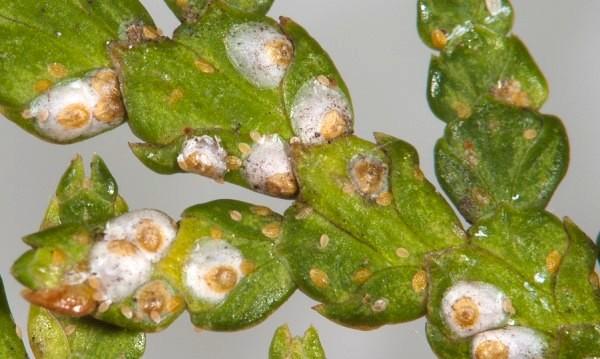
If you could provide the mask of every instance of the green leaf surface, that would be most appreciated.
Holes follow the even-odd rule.
[[[142,44],[131,49],[114,49],[114,55],[119,63],[126,105],[129,115],[129,123],[134,133],[144,141],[154,144],[168,144],[183,134],[185,129],[219,128],[247,135],[253,131],[266,134],[277,133],[284,138],[291,138],[291,129],[283,109],[278,89],[260,89],[244,78],[231,62],[227,54],[225,39],[232,26],[252,22],[258,22],[270,26],[278,26],[275,22],[263,16],[246,15],[232,11],[218,1],[208,7],[206,14],[196,23],[182,26],[176,32],[174,39]]]
[[[450,123],[446,129],[445,136],[436,144],[436,172],[442,186],[461,213],[471,222],[493,214],[498,208],[504,205],[518,209],[544,209],[556,188],[566,173],[569,159],[569,146],[564,127],[558,118],[504,106],[492,106],[474,115],[468,121],[458,121]]]
[[[97,1],[73,0],[48,1],[27,0],[23,1],[0,1],[0,31],[3,35],[0,41],[0,51],[3,55],[0,59],[0,104],[3,114],[27,131],[53,141],[39,132],[32,121],[24,118],[21,114],[32,100],[51,86],[69,79],[78,78],[91,70],[112,66],[105,48],[108,41],[125,39],[127,26],[137,22],[152,25],[152,19],[140,3],[136,0],[112,1],[105,0]]]
[[[600,323],[600,291],[595,270],[595,259],[598,255],[599,250],[588,236],[569,219],[566,219],[564,225],[569,237],[569,244],[564,257],[561,261],[560,268],[557,276],[555,290],[558,309],[564,314],[569,323],[582,323],[595,324]]]
[[[583,358],[591,358],[600,356],[600,325],[567,326],[561,329],[558,336],[559,344],[559,348],[557,357],[560,359]]]
[[[272,341],[269,353],[269,359],[325,359],[326,356],[321,344],[317,330],[313,327],[311,327],[305,332],[303,337],[293,337],[288,326],[285,325],[278,328],[275,333]]]
[[[547,99],[548,91],[546,80],[525,46],[516,36],[507,37],[495,34],[488,29],[476,27],[455,40],[438,56],[432,58],[429,71],[428,100],[432,110],[442,121],[466,120],[483,108],[495,103],[501,103],[520,108],[539,109]]]
[[[483,25],[500,35],[505,35],[510,31],[513,21],[513,10],[509,0],[419,0],[417,5],[418,19],[418,31],[424,43],[433,48],[443,48],[444,41],[440,41],[436,32],[440,32],[447,41],[460,36],[471,27],[479,25]]]
[[[164,0],[179,19],[185,22],[195,22],[199,20],[210,1],[205,0]],[[275,0],[219,0],[229,6],[242,12],[263,15],[267,13]]]
[[[286,260],[300,288],[310,296],[323,303],[315,308],[323,315],[341,324],[364,329],[415,319],[423,314],[427,278],[422,268],[424,256],[430,252],[464,243],[465,233],[449,206],[424,177],[418,166],[418,157],[410,145],[387,135],[377,134],[379,146],[351,136],[337,140],[327,145],[294,148],[293,155],[300,184],[302,200],[286,212],[284,223],[284,236],[279,250]],[[385,189],[375,198],[365,197],[354,170],[358,159],[366,159],[375,165],[365,170],[364,180],[383,181]],[[382,176],[376,174],[384,168]]]
[[[25,359],[28,357],[22,340],[18,333],[18,329],[14,322],[8,303],[2,279],[0,277],[0,332],[2,333],[0,336],[0,357],[4,358]]]
[[[94,359],[134,359],[141,358],[145,349],[145,337],[143,333],[138,333],[111,326],[91,319],[73,319],[55,315],[43,308],[32,306],[29,315],[29,336],[32,349],[36,358],[41,359],[85,358]]]
[[[553,291],[561,257],[566,253],[569,241],[562,222],[549,213],[537,211],[515,212],[509,209],[501,209],[492,216],[477,223],[469,230],[471,242],[488,251],[496,257],[511,265],[513,269],[529,282],[533,282],[549,291]]]
[[[183,293],[194,325],[206,329],[222,331],[238,330],[258,324],[283,303],[295,291],[295,286],[287,270],[274,253],[274,247],[280,236],[281,228],[281,217],[268,209],[233,200],[221,200],[191,207],[182,214],[178,236],[164,260],[159,264],[157,272]],[[213,245],[220,246],[225,245],[241,256],[241,264],[214,263],[211,268],[223,268],[239,266],[239,272],[235,283],[227,288],[226,294],[219,300],[199,296],[190,285],[187,275],[194,257],[199,254],[217,257],[225,252],[210,252]]]
[[[448,289],[458,282],[481,282],[493,285],[504,293],[511,302],[515,312],[510,317],[512,324],[536,329],[551,335],[562,325],[564,318],[558,315],[552,292],[533,281],[523,277],[517,269],[485,250],[470,245],[462,248],[444,251],[432,256],[428,260],[428,273],[432,281],[429,288],[428,309],[428,320],[449,338],[456,338],[444,318],[441,308],[442,299]]]
[[[430,322],[426,323],[426,331],[427,339],[431,348],[439,359],[449,359],[470,358],[470,342],[467,340],[457,341],[449,339],[439,327]]]

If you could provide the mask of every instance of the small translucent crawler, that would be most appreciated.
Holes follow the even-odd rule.
[[[227,153],[222,146],[219,137],[204,136],[196,136],[188,139],[184,142],[181,153],[178,155],[177,160],[180,168],[185,171],[199,174],[213,179],[220,182],[223,181],[223,178],[228,169],[227,162]]]
[[[243,161],[243,174],[250,185],[261,192],[275,196],[288,198],[294,196],[298,189],[297,183],[294,175],[292,169],[288,146],[277,134],[263,136],[254,144],[246,157]]]
[[[110,241],[115,240],[124,240],[130,242],[152,263],[156,263],[165,255],[166,251],[175,238],[177,233],[177,229],[174,220],[164,213],[157,210],[149,209],[142,209],[127,213],[108,222],[105,227],[104,234],[104,240]]]
[[[244,259],[242,253],[236,248],[224,240],[215,241],[211,239],[203,241],[199,244],[191,254],[184,269],[184,283],[194,297],[200,300],[212,303],[218,303],[224,300],[227,296],[237,285],[244,276]]]
[[[370,155],[362,154],[358,154],[352,158],[349,164],[349,175],[355,190],[364,197],[371,200],[376,200],[384,193],[388,192],[389,188],[388,177],[389,170],[387,165],[380,159]]]
[[[492,16],[496,16],[497,15],[501,12],[502,8],[502,1],[500,0],[485,0],[486,7],[489,12]]]
[[[304,84],[300,89],[297,94],[291,109],[291,117],[292,123],[295,133],[300,139],[302,143],[309,144],[318,144],[327,142],[344,135],[350,134],[353,130],[353,116],[350,103],[347,97],[340,89],[335,82],[324,76],[319,76]]]
[[[90,137],[114,127],[122,123],[125,117],[125,113],[116,73],[109,69],[101,69],[87,74],[85,77],[57,85],[35,99],[23,113],[23,117],[27,119],[33,119],[36,127],[41,134],[58,142],[66,142],[81,138]]]
[[[460,337],[468,337],[486,330],[497,328],[505,324],[511,311],[513,311],[509,300],[501,290],[489,284],[480,282],[466,282],[462,281],[457,283],[446,291],[442,300],[442,314],[446,323],[455,334]]]
[[[91,274],[100,284],[95,299],[100,302],[101,301],[113,303],[118,303],[134,293],[135,290],[150,279],[152,268],[151,263],[136,245],[127,240],[120,239],[118,240],[103,240],[96,243],[93,247],[90,254],[90,270]]]
[[[273,27],[264,23],[250,22],[233,26],[227,35],[225,43],[228,56],[235,68],[247,79],[256,86],[262,88],[275,88],[280,84],[293,58],[293,46],[290,40]]]
[[[472,357],[475,359],[495,359],[499,358],[506,359],[532,359],[543,358],[547,347],[545,340],[539,334],[533,330],[528,328],[515,326],[501,329],[483,332],[475,336],[472,343]]]

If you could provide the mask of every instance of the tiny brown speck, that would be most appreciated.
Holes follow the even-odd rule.
[[[219,240],[223,238],[223,232],[221,228],[217,226],[213,226],[210,230],[210,237],[215,240]]]
[[[212,74],[216,72],[216,70],[214,66],[205,60],[203,59],[196,59],[194,63],[197,69],[201,72],[205,74]]]
[[[432,31],[431,38],[432,43],[435,49],[443,49],[446,45],[448,41],[448,39],[445,32],[439,29],[436,29]]]
[[[238,146],[239,151],[241,152],[243,156],[247,156],[251,151],[251,146],[246,143],[239,143]]]
[[[52,83],[51,81],[46,79],[44,79],[37,81],[34,85],[34,91],[38,93],[42,93],[47,91],[52,85]]]
[[[381,206],[388,206],[392,203],[393,199],[393,197],[391,193],[389,192],[384,192],[379,195],[376,200],[376,203]]]
[[[270,208],[262,206],[252,206],[250,209],[252,213],[253,213],[259,216],[267,216],[271,214],[272,212]]]
[[[524,131],[523,134],[524,139],[528,140],[532,140],[536,138],[538,135],[537,131],[534,129],[528,129]]]
[[[227,166],[228,169],[232,171],[238,170],[241,167],[242,163],[241,159],[235,156],[227,156],[226,160]]]
[[[546,258],[546,267],[549,273],[553,274],[557,272],[561,262],[561,254],[557,250],[553,250],[555,251],[550,252]]]
[[[63,78],[68,74],[68,70],[67,69],[63,64],[57,63],[53,63],[48,65],[48,73],[55,78],[59,79]]]

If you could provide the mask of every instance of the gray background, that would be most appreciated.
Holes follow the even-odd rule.
[[[433,178],[432,147],[444,128],[430,113],[425,99],[426,77],[430,52],[420,41],[415,30],[415,0],[279,0],[270,12],[274,16],[285,15],[294,18],[306,27],[333,57],[351,89],[357,114],[357,134],[367,138],[375,130],[396,135],[414,144],[421,154],[423,168],[429,178]],[[129,152],[126,142],[135,140],[127,125],[84,143],[67,146],[55,146],[41,142],[7,121],[0,121],[0,151],[3,155],[0,179],[0,215],[2,226],[2,249],[0,253],[0,273],[5,280],[18,323],[24,328],[26,321],[27,305],[19,296],[20,287],[9,274],[10,264],[27,249],[19,240],[22,235],[35,231],[60,175],[74,154],[81,153],[88,161],[92,153],[101,153],[120,183],[120,189],[132,208],[152,207],[161,209],[176,217],[188,206],[218,198],[235,198],[268,205],[281,211],[290,203],[264,197],[231,185],[216,186],[213,182],[191,175],[162,176],[149,172]],[[600,129],[600,64],[597,60],[599,43],[597,20],[600,13],[600,2],[592,0],[557,1],[543,0],[516,0],[516,31],[526,43],[548,78],[552,92],[544,111],[562,116],[569,132],[572,145],[572,159],[569,173],[550,205],[551,210],[560,216],[569,215],[594,237],[600,226],[600,197],[597,135]],[[164,333],[149,336],[146,358],[265,358],[274,328],[287,321],[298,334],[311,324],[317,325],[330,358],[433,358],[425,340],[423,320],[403,325],[390,326],[371,332],[352,331],[324,320],[311,310],[313,301],[298,293],[268,320],[255,328],[234,334],[196,333],[185,315]],[[160,0],[145,0],[147,5],[166,33],[170,33],[177,22]]]

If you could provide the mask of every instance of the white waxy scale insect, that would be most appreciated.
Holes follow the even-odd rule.
[[[234,25],[226,35],[225,43],[228,57],[236,69],[249,81],[256,86],[262,88],[275,88],[280,84],[293,57],[293,46],[290,40],[271,25],[255,22]]]
[[[183,276],[185,285],[194,297],[200,300],[212,303],[218,303],[223,301],[244,276],[244,272],[242,267],[244,259],[242,253],[235,247],[224,240],[203,239],[193,251],[190,255],[185,266]]]
[[[544,338],[538,333],[530,328],[515,326],[510,326],[505,328],[483,332],[478,334],[472,339],[472,358],[496,358],[519,359],[532,359],[543,358],[547,348],[547,344]]]
[[[124,121],[124,112],[115,72],[109,69],[101,69],[89,73],[82,78],[68,81],[53,87],[33,100],[28,109],[24,111],[23,116],[29,119],[33,119],[36,129],[42,134],[53,140],[60,142],[66,142],[81,138],[90,137],[119,125]],[[106,86],[98,86],[98,84],[106,84]]]
[[[274,195],[290,196],[296,192],[297,187],[290,158],[288,145],[277,134],[263,136],[253,145],[250,151],[243,161],[243,174],[249,184],[256,189],[262,192]]]
[[[143,209],[130,212],[111,220],[105,225],[104,234],[104,240],[126,240],[134,244],[151,263],[156,263],[165,256],[167,250],[175,239],[177,232],[175,221],[163,212],[152,209]]]
[[[227,153],[222,146],[219,137],[204,136],[195,136],[186,140],[183,145],[181,152],[177,158],[178,163],[181,169],[188,172],[192,172],[212,178],[216,180],[222,180],[227,170]]]
[[[470,282],[460,281],[455,284],[446,291],[442,300],[442,314],[445,321],[451,330],[459,337],[468,337],[487,330],[500,327],[505,324],[508,319],[511,306],[510,301],[503,292],[494,286],[483,282]]]
[[[318,78],[311,79],[303,85],[297,93],[291,109],[291,115],[292,125],[295,133],[300,139],[302,143],[309,144],[321,144],[341,136],[352,133],[353,121],[353,116],[351,106],[349,100],[337,85],[323,76],[318,77],[326,80],[320,82]]]

